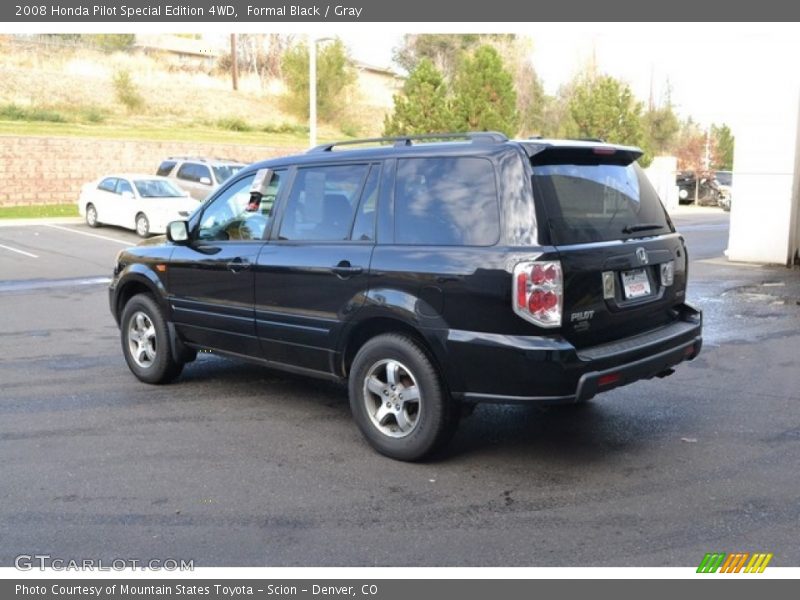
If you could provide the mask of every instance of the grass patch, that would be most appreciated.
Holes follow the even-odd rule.
[[[32,121],[17,121],[0,118],[0,135],[15,135],[85,137],[102,139],[201,142],[235,144],[246,144],[283,147],[305,148],[308,144],[308,132],[299,126],[299,132],[271,133],[259,131],[240,132],[220,129],[209,125],[199,124],[165,124],[149,123],[144,121],[126,124],[116,124],[110,121],[92,124],[88,123],[62,122],[48,123]],[[335,141],[344,137],[340,132],[326,128],[319,131],[319,142]]]
[[[49,205],[34,205],[14,206],[0,207],[0,219],[5,218],[11,219],[24,218],[66,217],[75,217],[79,216],[77,204],[51,204]]]
[[[12,121],[30,121],[60,123],[67,122],[68,119],[60,112],[50,109],[32,107],[28,108],[13,104],[0,105],[0,119]]]

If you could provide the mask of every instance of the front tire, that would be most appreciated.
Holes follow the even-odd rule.
[[[132,297],[124,307],[121,319],[121,340],[124,357],[132,373],[142,382],[154,384],[167,383],[179,375],[185,363],[174,360],[172,355],[167,324],[160,307],[150,295],[139,294]]]
[[[411,338],[398,334],[385,334],[373,338],[363,345],[354,358],[349,377],[349,393],[351,410],[357,425],[367,440],[378,452],[397,460],[414,461],[424,458],[449,441],[457,423],[457,407],[446,392],[436,368],[423,349]]]
[[[147,217],[144,213],[139,213],[136,217],[135,228],[136,232],[140,237],[145,238],[149,237],[150,226],[149,221]]]

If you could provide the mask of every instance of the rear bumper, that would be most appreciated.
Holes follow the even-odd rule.
[[[449,330],[444,344],[447,354],[446,365],[448,381],[454,396],[472,402],[517,403],[522,402],[569,403],[585,401],[602,392],[643,379],[670,374],[672,367],[699,354],[702,346],[702,317],[700,312],[683,304],[678,310],[678,318],[671,324],[617,341],[579,350],[561,338],[498,335]]]

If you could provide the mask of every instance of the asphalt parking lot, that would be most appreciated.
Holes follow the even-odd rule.
[[[69,223],[0,227],[0,566],[11,566],[18,554],[44,553],[63,558],[194,559],[196,566],[358,565],[362,566],[696,566],[707,551],[773,552],[773,566],[799,566],[800,482],[800,272],[775,267],[733,266],[724,259],[728,217],[720,211],[685,212],[674,219],[687,238],[691,261],[689,300],[706,311],[705,346],[700,357],[664,380],[642,382],[601,395],[585,408],[480,407],[464,421],[446,453],[424,464],[397,463],[370,451],[351,421],[344,388],[206,355],[187,367],[177,383],[159,388],[138,383],[125,367],[105,288],[116,251],[138,240],[131,232]]]

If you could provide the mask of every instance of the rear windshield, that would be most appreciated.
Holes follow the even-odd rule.
[[[533,165],[533,178],[534,194],[543,205],[550,232],[551,242],[556,245],[599,242],[662,234],[673,231],[658,197],[646,176],[636,163],[626,164],[579,164],[559,163]]]

